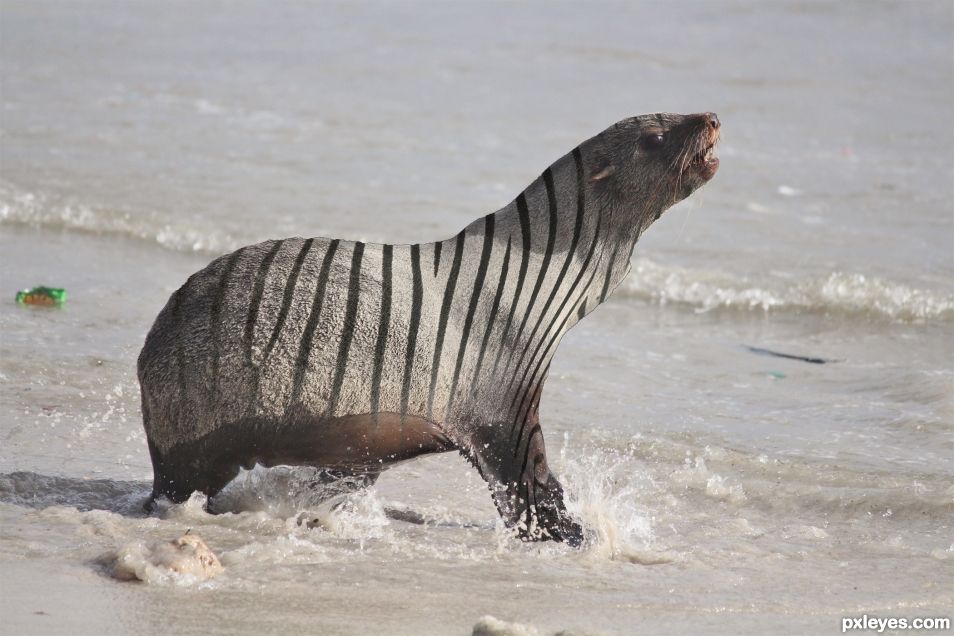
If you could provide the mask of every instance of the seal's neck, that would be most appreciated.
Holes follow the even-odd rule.
[[[496,279],[490,271],[481,281],[490,310],[496,353],[483,369],[510,386],[536,386],[545,376],[549,363],[563,334],[608,297],[629,270],[629,260],[640,228],[627,227],[628,216],[598,198],[586,177],[588,173],[583,154],[577,149],[557,161],[532,183],[509,205],[492,215],[493,239],[492,257],[487,261],[489,269],[500,274]],[[478,219],[462,233],[468,236],[486,235],[489,219]],[[492,296],[488,280],[504,280],[499,299]],[[441,251],[456,250],[447,240]],[[476,250],[471,261],[478,262]]]
[[[605,300],[629,270],[629,260],[640,228],[627,227],[626,219],[630,217],[600,198],[587,180],[588,171],[581,151],[577,149],[551,166],[509,205],[487,218],[476,221],[461,234],[467,236],[485,235],[493,227],[493,247],[490,251],[501,260],[481,258],[506,284],[495,288],[504,292],[493,298],[488,333],[493,333],[495,353],[481,366],[497,395],[509,403],[516,421],[523,421],[539,397],[537,389],[545,379],[553,355],[563,335],[584,316]],[[447,242],[443,250],[454,249]]]
[[[543,322],[549,333],[556,329],[564,332],[606,299],[629,272],[629,262],[637,240],[645,227],[635,222],[629,211],[621,210],[610,199],[602,200],[587,178],[589,171],[579,147],[552,165],[517,197],[513,203],[494,214],[497,227],[510,229],[509,235],[515,254],[525,255],[519,264],[512,302],[518,309],[517,313]],[[523,339],[539,337],[531,329],[507,335],[514,345],[534,345]],[[519,281],[521,269],[525,269],[523,284]]]
[[[420,247],[427,263],[433,255],[435,279],[444,278],[445,293],[433,297],[439,300],[439,342],[443,342],[444,329],[452,313],[459,319],[463,337],[479,337],[473,371],[498,398],[510,400],[516,421],[521,421],[531,409],[562,336],[584,316],[605,300],[629,271],[629,260],[642,227],[634,227],[634,215],[586,179],[590,171],[579,148],[554,163],[507,206],[491,215],[478,219],[453,238]],[[469,302],[453,302],[459,289],[469,289]],[[487,321],[485,328],[473,328],[482,316]]]

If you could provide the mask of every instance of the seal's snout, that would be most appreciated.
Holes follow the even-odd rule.
[[[698,176],[704,181],[710,180],[718,169],[720,160],[715,156],[714,149],[720,135],[721,123],[717,114],[713,112],[707,112],[692,116],[690,120],[695,131],[690,138],[690,154],[692,158],[690,165]]]
[[[719,139],[721,128],[721,122],[717,114],[713,112],[705,112],[692,115],[686,117],[686,121],[693,134],[703,139],[707,145],[712,145]]]

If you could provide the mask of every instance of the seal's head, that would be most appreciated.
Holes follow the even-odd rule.
[[[639,212],[641,219],[654,220],[667,208],[685,198],[712,178],[718,169],[720,161],[714,155],[714,148],[720,136],[720,121],[716,114],[711,112],[689,115],[662,113],[633,117],[620,121],[587,142],[583,148],[584,156],[588,156],[588,179],[598,199]]]

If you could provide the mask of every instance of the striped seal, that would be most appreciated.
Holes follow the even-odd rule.
[[[323,238],[293,238],[250,245],[215,260],[177,290],[157,317],[138,360],[144,425],[154,470],[153,496],[182,502],[195,490],[214,496],[244,467],[286,464],[321,467],[325,476],[369,485],[387,466],[427,453],[459,450],[488,483],[502,518],[524,539],[582,542],[582,528],[565,510],[562,487],[548,467],[539,414],[541,393],[552,358],[563,335],[605,299],[627,274],[636,240],[663,211],[711,179],[719,166],[711,151],[719,136],[719,121],[714,113],[645,115],[620,121],[560,158],[503,209],[475,221],[447,241],[409,245],[382,245]]]

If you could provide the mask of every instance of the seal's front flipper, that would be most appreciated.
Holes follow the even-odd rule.
[[[540,541],[551,540],[563,542],[575,547],[582,544],[584,537],[583,528],[565,509],[563,487],[548,468],[542,431],[538,424],[530,427],[526,442],[520,443],[516,449],[508,438],[509,425],[488,426],[476,435],[474,445],[462,450],[476,466],[491,488],[497,508],[508,527],[516,528],[519,537],[525,541]]]
[[[564,493],[562,484],[550,473],[545,484],[534,478],[532,488],[525,481],[523,497],[518,496],[519,519],[516,524],[520,538],[526,541],[551,540],[564,542],[573,547],[578,547],[583,543],[584,537],[583,527],[567,512],[564,502]],[[529,502],[528,506],[523,502]]]

